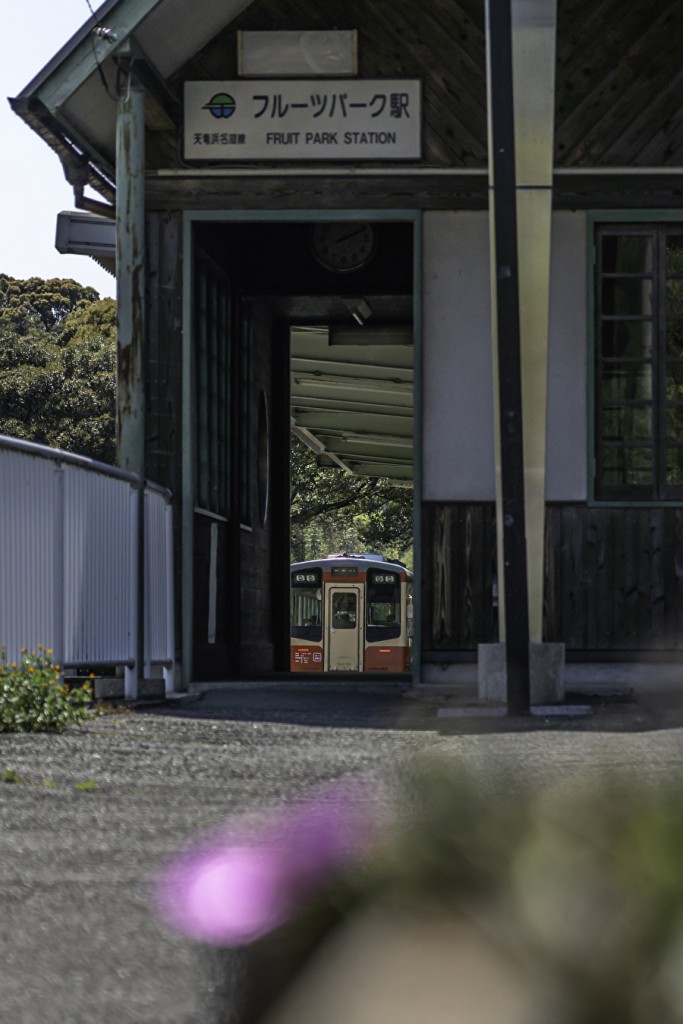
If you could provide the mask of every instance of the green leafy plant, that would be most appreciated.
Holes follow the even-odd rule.
[[[0,732],[60,732],[72,725],[81,723],[89,714],[93,698],[90,681],[77,688],[70,688],[60,680],[60,666],[53,663],[51,650],[39,645],[37,651],[22,650],[22,663],[8,663],[5,645],[0,645]]]
[[[18,775],[14,769],[8,768],[4,770],[3,778],[4,783],[21,783],[23,780]]]

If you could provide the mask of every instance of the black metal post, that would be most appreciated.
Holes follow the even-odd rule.
[[[511,0],[487,0],[489,44],[490,133],[494,222],[500,433],[502,528],[504,567],[504,593],[508,714],[528,714],[530,703],[529,656],[529,625],[524,480],[519,293],[517,239],[514,113],[513,100]]]

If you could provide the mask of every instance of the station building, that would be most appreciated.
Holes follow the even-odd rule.
[[[414,486],[416,600],[415,673],[419,681],[456,683],[474,670],[483,649],[505,639],[507,616],[522,605],[532,645],[561,645],[566,673],[659,663],[659,671],[676,673],[683,646],[683,112],[683,6],[675,1],[559,0],[352,0],[109,0],[10,104],[60,157],[78,210],[115,225],[119,321],[118,406],[120,464],[172,490],[175,510],[176,628],[183,681],[257,677],[288,667],[288,463],[292,430],[333,470],[393,478]],[[524,539],[523,574],[505,552],[511,534]],[[519,353],[519,391],[508,359]],[[513,433],[522,464],[506,454]]]

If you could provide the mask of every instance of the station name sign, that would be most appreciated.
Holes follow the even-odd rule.
[[[414,79],[327,79],[209,81],[185,83],[183,155],[186,161],[199,162],[309,160],[416,160],[422,157],[422,110],[421,81]]]

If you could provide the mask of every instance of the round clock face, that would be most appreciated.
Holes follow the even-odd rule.
[[[366,265],[374,254],[376,245],[375,231],[371,224],[356,222],[322,222],[313,226],[311,233],[311,246],[313,254],[319,263],[327,269],[342,272],[355,271]]]

